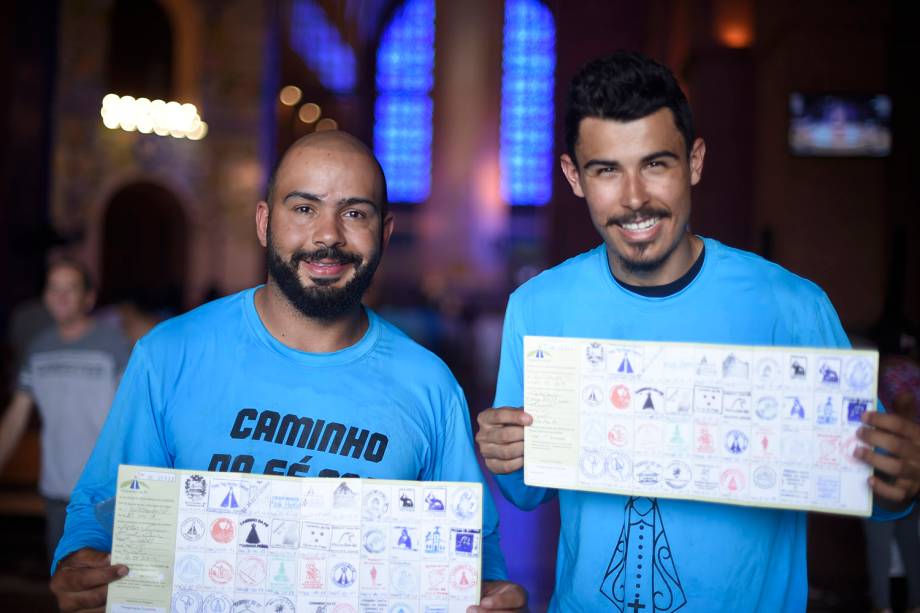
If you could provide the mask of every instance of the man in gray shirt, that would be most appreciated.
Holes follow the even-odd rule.
[[[117,329],[99,324],[89,315],[96,298],[87,271],[76,261],[62,260],[52,264],[47,275],[44,301],[56,324],[38,334],[30,344],[23,359],[17,390],[0,424],[0,468],[4,465],[25,431],[32,408],[37,405],[42,419],[40,492],[45,499],[47,525],[46,542],[50,556],[62,534],[68,499],[95,442],[110,407],[117,384],[130,352],[130,346]]]

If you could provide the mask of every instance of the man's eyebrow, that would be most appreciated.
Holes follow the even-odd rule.
[[[310,201],[317,202],[323,202],[323,197],[307,192],[299,191],[295,190],[287,194],[284,199],[284,202],[292,198],[299,198]]]
[[[616,168],[620,167],[620,162],[613,160],[591,159],[583,165],[583,169],[587,169],[595,166],[612,167]]]
[[[361,204],[365,204],[369,205],[375,209],[379,209],[378,204],[374,201],[370,199],[361,197],[349,197],[351,198],[342,199],[339,203],[346,206]]]
[[[679,156],[675,153],[669,150],[662,150],[647,155],[643,157],[641,161],[645,163],[652,161],[656,159],[665,158],[670,158],[674,160],[679,161]]]

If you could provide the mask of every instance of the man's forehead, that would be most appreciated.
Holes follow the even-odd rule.
[[[666,144],[683,150],[683,136],[678,128],[673,113],[665,107],[653,113],[637,119],[624,121],[610,118],[586,117],[581,120],[575,149],[580,149],[635,144],[642,142],[653,143],[659,147]]]

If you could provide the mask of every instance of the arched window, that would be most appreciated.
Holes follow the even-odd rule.
[[[374,149],[387,177],[389,197],[392,202],[419,203],[428,198],[431,184],[432,100],[434,61],[435,0],[407,0],[396,12],[383,32],[377,52],[376,77],[377,98],[375,106]]]
[[[315,74],[324,87],[337,94],[349,94],[354,92],[357,77],[356,59],[353,49],[343,38],[334,23],[330,22],[321,6],[314,0],[294,0],[291,10],[290,35],[291,46]]]
[[[501,189],[504,200],[513,205],[545,205],[552,196],[554,100],[555,42],[555,22],[551,11],[539,0],[506,0],[505,5],[500,152],[501,166]]]

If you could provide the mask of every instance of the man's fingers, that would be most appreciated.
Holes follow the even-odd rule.
[[[917,454],[918,450],[910,441],[897,434],[894,434],[884,430],[862,427],[857,432],[857,437],[868,445],[882,449],[898,457],[909,457]]]
[[[89,590],[66,594],[66,597],[62,596],[60,603],[61,610],[65,612],[74,611],[78,611],[82,613],[87,610],[93,610],[104,611],[106,602],[108,585],[102,585]]]
[[[500,445],[484,443],[480,445],[480,452],[484,459],[511,460],[523,457],[524,453],[524,442]]]
[[[524,464],[524,459],[521,457],[513,460],[486,460],[486,465],[492,473],[499,475],[512,473],[522,468]]]
[[[905,467],[905,463],[896,457],[875,452],[871,448],[865,447],[861,447],[856,450],[856,456],[861,460],[876,469],[888,475],[895,477],[900,476]]]
[[[499,427],[494,427],[487,430],[481,429],[476,436],[476,440],[481,444],[503,445],[516,443],[524,440],[524,428],[517,426],[503,426]]]
[[[875,475],[869,478],[869,484],[874,493],[879,497],[896,502],[904,502],[910,497],[907,491],[903,480],[898,480],[893,484],[887,483]]]
[[[520,409],[514,408],[503,407],[487,409],[479,413],[477,420],[481,428],[491,426],[502,426],[506,425],[525,426],[532,424],[532,417],[527,413]]]
[[[886,413],[875,411],[867,411],[862,416],[862,422],[879,430],[883,430],[896,433],[905,438],[916,441],[920,439],[920,426],[912,421],[901,416],[891,413]]]

